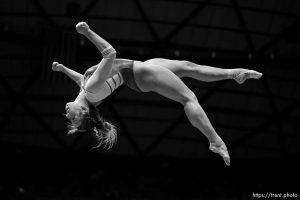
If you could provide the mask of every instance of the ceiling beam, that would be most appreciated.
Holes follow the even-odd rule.
[[[128,17],[124,17],[97,15],[89,15],[85,18],[89,19],[114,21],[121,22],[119,21],[141,23],[145,23],[145,20],[143,19]],[[192,27],[202,29],[216,30],[221,31],[230,32],[243,33],[243,30],[231,27],[219,26],[204,24],[189,23],[185,25],[187,26],[185,27]],[[30,17],[32,18],[37,17],[41,17],[42,15],[38,13],[15,12],[2,12],[1,11],[0,16],[7,17]],[[178,24],[177,22],[168,21],[164,20],[159,20],[151,19],[150,22],[152,24],[168,25],[172,25],[174,26]],[[258,31],[254,30],[248,30],[250,34],[269,37],[275,36],[274,34],[267,32]],[[65,14],[51,14],[50,16],[52,17],[59,18],[71,18]]]
[[[29,77],[29,78],[24,84],[18,92],[16,92],[18,95],[11,99],[13,100],[8,102],[10,102],[10,104],[7,110],[4,115],[5,116],[2,121],[0,127],[0,132],[4,131],[7,126],[11,121],[11,119],[17,106],[19,101],[21,101],[17,98],[20,96],[23,96],[26,92],[32,86],[35,81],[34,77]],[[5,90],[13,92],[12,91],[7,84],[3,84],[4,88],[5,86],[6,88],[7,89]]]
[[[261,54],[266,53],[268,51],[277,44],[288,35],[291,29],[297,27],[295,28],[299,27],[300,23],[300,18],[299,18],[287,27],[284,29],[278,34],[272,38],[266,43],[257,50],[258,53]]]
[[[6,80],[3,76],[0,75],[0,85],[2,85],[5,90],[9,93],[13,100],[14,99],[18,99],[18,103],[24,107],[28,112],[34,120],[35,120],[45,129],[47,133],[49,133],[56,142],[63,147],[65,147],[66,149],[67,145],[66,142],[60,138],[58,134],[43,118],[39,113],[35,111],[32,107],[27,101],[28,100],[20,98],[19,93],[14,90]],[[30,81],[25,84],[28,84],[29,86],[33,84]],[[26,86],[26,87],[28,86],[24,85],[23,88]]]
[[[82,12],[75,18],[73,23],[71,24],[73,25],[70,25],[69,29],[74,29],[76,24],[80,21],[81,21],[85,20],[83,19],[86,18],[91,10],[95,7],[96,7],[96,6],[99,1],[100,0],[90,0],[89,4],[88,4]]]
[[[246,11],[254,12],[258,13],[274,15],[277,15],[285,17],[297,18],[300,16],[298,13],[294,13],[281,11],[277,11],[268,9],[256,8],[254,7],[240,6],[240,9]],[[165,2],[169,2],[184,3],[189,4],[198,4],[199,2],[199,0],[147,0],[152,2],[156,1]],[[233,5],[231,4],[226,3],[216,2],[213,1],[208,4],[211,6],[222,8],[233,8]]]
[[[237,15],[238,20],[243,32],[248,45],[247,45],[251,52],[255,52],[255,48],[250,34],[248,30],[248,28],[245,22],[245,20],[243,16],[239,5],[237,1],[238,0],[232,0],[233,6],[234,4],[234,9]]]
[[[228,145],[228,147],[229,151],[234,149],[243,144],[250,139],[257,135],[257,133],[262,131],[265,128],[273,124],[275,119],[274,118],[270,118],[261,123],[256,127],[235,141]],[[277,113],[280,115],[284,116],[291,112],[299,106],[299,102],[297,101],[295,101]]]
[[[178,34],[187,24],[203,10],[208,4],[211,0],[206,0],[203,2],[199,2],[197,6],[190,12],[188,16],[183,19],[170,33],[165,37],[163,41],[166,42],[170,42],[174,36]]]
[[[160,39],[152,24],[152,23],[147,14],[145,11],[144,7],[142,5],[140,0],[133,0],[136,6],[138,11],[141,15],[144,22],[147,26],[152,36],[156,43],[160,42]]]
[[[96,7],[96,6],[99,1],[100,0],[90,0],[89,4],[88,4],[84,10],[82,12],[80,16],[80,17],[84,17],[88,16],[88,15],[92,9]]]
[[[46,10],[39,1],[40,0],[31,0],[32,3],[42,15],[45,20],[46,20],[47,24],[53,27],[57,26],[56,25],[49,14],[48,14]]]
[[[278,107],[276,104],[274,96],[270,86],[268,82],[268,77],[266,76],[264,76],[261,81],[263,84],[264,89],[269,102],[269,104],[271,108],[274,124],[277,127],[278,131],[278,140],[279,146],[281,150],[282,156],[284,156],[285,158],[286,153],[286,149],[285,145],[286,139],[283,129],[283,125],[282,120],[284,117],[278,113]]]

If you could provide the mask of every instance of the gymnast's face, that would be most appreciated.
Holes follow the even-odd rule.
[[[77,127],[79,127],[81,123],[82,120],[81,120],[84,113],[85,112],[87,112],[87,108],[80,103],[81,102],[73,101],[75,102],[71,102],[67,103],[65,108],[66,110],[66,116],[72,123],[73,124]]]

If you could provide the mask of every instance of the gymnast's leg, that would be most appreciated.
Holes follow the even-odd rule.
[[[179,60],[171,60],[158,58],[156,59],[152,59],[145,62],[156,65],[168,68],[170,70],[174,73],[181,78],[184,77],[190,77],[202,81],[209,82],[222,80],[229,79],[233,79],[240,84],[244,83],[247,79],[252,78],[256,79],[261,78],[262,74],[253,70],[250,70],[241,68],[229,69],[225,69],[214,67],[203,65],[199,65],[189,61]]]
[[[210,143],[210,148],[213,152],[218,153],[222,156],[226,164],[229,165],[230,161],[229,155],[225,144],[220,137],[216,132],[212,126],[206,114],[200,105],[194,93],[183,83],[179,77],[166,68],[158,66],[154,68],[152,66],[146,67],[142,72],[136,73],[138,77],[136,78],[139,87],[144,91],[153,91],[158,93],[166,97],[176,101],[182,104],[185,112],[191,124],[204,134]]]
[[[244,83],[247,79],[259,79],[262,75],[262,74],[256,71],[247,69],[239,68],[229,69],[225,69],[214,67],[203,65],[199,65],[192,62],[186,61],[173,61],[173,64],[182,70],[181,75],[183,77],[190,77],[199,80],[203,81],[208,82],[223,80],[228,79],[232,79],[239,83],[240,84]]]

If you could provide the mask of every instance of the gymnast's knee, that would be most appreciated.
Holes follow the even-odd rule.
[[[182,66],[187,67],[191,67],[191,68],[195,66],[196,65],[192,62],[185,60],[178,60],[177,62]]]
[[[189,61],[183,60],[179,60],[181,61],[176,61],[176,65],[179,67],[178,74],[176,74],[180,77],[189,77],[192,72],[193,74],[196,69],[195,64]]]
[[[189,105],[190,104],[198,104],[198,100],[196,96],[193,92],[189,92],[191,93],[189,94],[182,99],[181,104],[185,107]]]

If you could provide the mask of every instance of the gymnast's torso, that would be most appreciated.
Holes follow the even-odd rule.
[[[113,64],[112,69],[107,79],[98,91],[94,93],[87,91],[85,87],[87,81],[99,66],[98,64],[89,68],[85,73],[82,82],[82,89],[85,93],[86,99],[91,103],[95,105],[99,105],[102,101],[104,99],[115,91],[119,87],[124,84],[130,88],[138,92],[145,92],[145,90],[142,90],[139,83],[144,82],[141,79],[143,73],[152,69],[156,66],[160,66],[168,68],[172,65],[171,60],[160,58],[156,58],[148,60],[143,62],[135,60],[125,59],[115,59]]]
[[[119,87],[124,84],[133,89],[139,92],[141,92],[135,82],[133,69],[134,67],[134,62],[140,62],[128,59],[115,59],[112,68],[110,75],[109,73],[109,78],[105,81],[99,90],[95,93],[90,92],[86,90],[86,84],[88,80],[92,75],[99,65],[99,64],[96,65],[91,67],[85,72],[83,77],[81,81],[81,89],[80,93],[85,96],[89,103],[94,104],[95,106],[99,105],[102,101],[104,99],[111,94]]]

